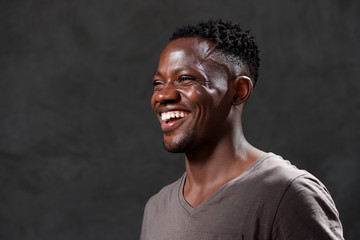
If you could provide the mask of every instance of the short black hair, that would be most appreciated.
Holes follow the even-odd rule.
[[[255,42],[254,36],[250,35],[249,31],[244,31],[237,23],[233,23],[230,21],[225,21],[221,19],[214,20],[202,21],[195,25],[186,25],[177,29],[170,38],[171,41],[179,38],[196,37],[203,38],[212,42],[222,51],[235,57],[248,67],[255,86],[258,76],[258,70],[260,61],[258,48]]]

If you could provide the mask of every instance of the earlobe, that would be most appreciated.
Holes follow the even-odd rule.
[[[232,101],[234,105],[239,105],[247,101],[247,100],[250,96],[253,89],[253,84],[250,78],[246,76],[239,76],[235,79],[234,84],[234,92],[233,101]]]

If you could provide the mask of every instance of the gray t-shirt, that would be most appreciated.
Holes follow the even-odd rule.
[[[246,171],[236,178],[226,184],[197,207],[193,208],[184,200],[183,189],[185,181],[185,174],[176,182],[165,187],[148,201],[145,210],[140,240],[192,240],[275,239],[297,240],[312,239],[343,239],[342,226],[334,202],[324,185],[317,179],[306,171],[298,169],[275,154],[269,153],[259,159]]]

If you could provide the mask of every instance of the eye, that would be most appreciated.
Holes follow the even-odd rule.
[[[179,77],[178,81],[181,82],[188,81],[192,81],[196,80],[196,78],[191,76],[182,76],[180,77]]]
[[[152,86],[156,86],[162,84],[161,81],[156,80],[155,81],[154,80],[152,84],[154,85]]]
[[[154,80],[152,84],[153,84],[154,90],[156,90],[160,89],[163,84],[163,82],[159,80]]]

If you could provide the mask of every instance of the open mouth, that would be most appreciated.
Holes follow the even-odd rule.
[[[188,112],[177,110],[175,111],[169,111],[161,113],[161,120],[167,123],[169,123],[183,118],[187,116],[188,114]]]

